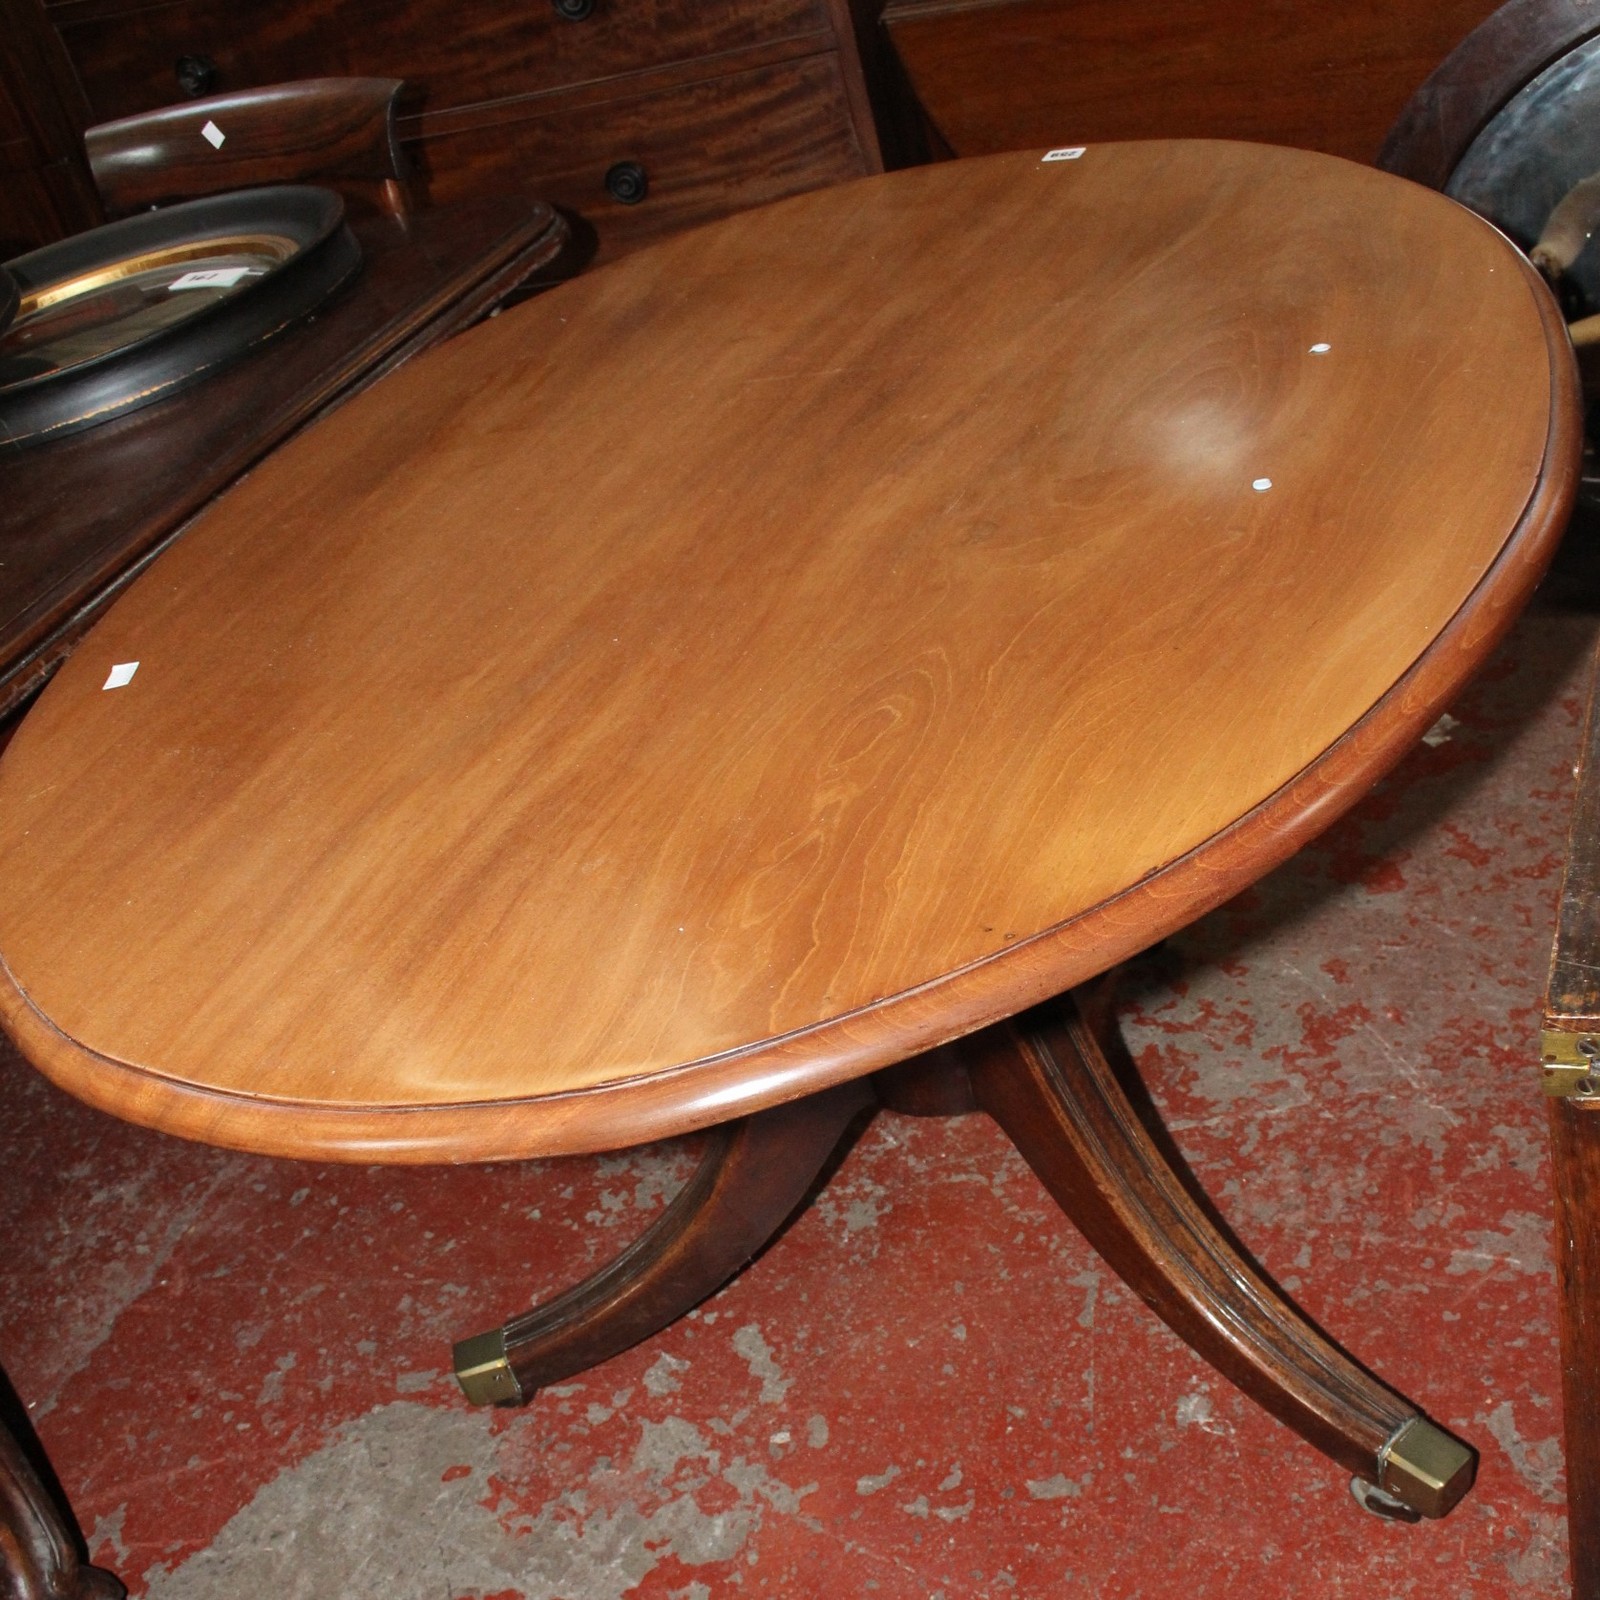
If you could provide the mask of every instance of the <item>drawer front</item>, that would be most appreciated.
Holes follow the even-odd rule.
[[[597,229],[603,259],[654,237],[788,195],[857,177],[869,169],[851,122],[837,56],[828,52],[781,65],[726,76],[644,96],[430,135],[424,116],[417,142],[409,144],[432,204],[519,190],[577,212]],[[620,163],[635,163],[647,177],[646,197],[634,205],[621,203],[607,190],[606,175]]]
[[[825,0],[594,0],[589,16],[568,21],[550,0],[350,0],[268,0],[243,9],[237,0],[191,0],[133,9],[126,0],[68,0],[51,8],[99,121],[172,103],[183,97],[174,68],[180,57],[204,57],[216,70],[205,92],[228,91],[307,76],[357,75],[405,78],[427,111],[548,89],[793,37],[827,32]]]

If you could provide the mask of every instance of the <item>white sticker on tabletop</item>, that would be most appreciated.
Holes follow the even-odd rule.
[[[1063,147],[1048,151],[1041,159],[1045,162],[1053,162],[1075,160],[1081,158],[1084,154],[1087,147]]]
[[[103,686],[103,690],[111,690],[126,686],[133,678],[140,664],[138,661],[113,665]]]
[[[208,120],[200,130],[202,136],[216,149],[220,149],[225,140],[225,135],[213,120]]]
[[[170,291],[218,287],[231,288],[255,270],[249,267],[237,267],[195,270],[184,274],[168,285]]]

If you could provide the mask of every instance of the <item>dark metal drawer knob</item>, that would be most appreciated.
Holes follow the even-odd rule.
[[[624,161],[613,164],[606,172],[604,182],[608,193],[618,202],[627,205],[634,205],[644,201],[648,192],[648,176],[642,165],[634,161]]]
[[[175,75],[179,86],[184,95],[190,98],[197,98],[209,94],[215,86],[217,75],[216,64],[210,57],[198,54],[186,54],[179,57],[175,64]]]
[[[583,21],[591,16],[595,8],[595,0],[552,0],[552,4],[557,15],[568,21]]]

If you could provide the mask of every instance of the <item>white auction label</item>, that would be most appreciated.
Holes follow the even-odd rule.
[[[202,136],[216,149],[220,149],[226,137],[214,121],[208,120],[200,130]]]
[[[136,661],[113,665],[102,690],[109,690],[126,686],[133,678],[140,663]]]
[[[251,274],[254,269],[247,267],[235,267],[191,271],[184,274],[170,284],[169,290],[179,290],[234,286],[243,278]]]
[[[1052,162],[1074,160],[1078,159],[1084,155],[1086,147],[1064,147],[1048,151],[1041,159],[1045,162]]]

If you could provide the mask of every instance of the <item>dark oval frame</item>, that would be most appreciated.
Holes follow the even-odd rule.
[[[58,372],[46,373],[0,388],[0,450],[50,441],[166,398],[238,358],[307,316],[354,277],[361,267],[361,249],[345,222],[343,199],[331,190],[299,185],[283,185],[232,192],[165,207],[82,233],[10,260],[3,271],[25,292],[143,253],[178,244],[268,231],[292,239],[295,252],[252,284],[128,346]]]
[[[1478,26],[1445,59],[1412,96],[1388,135],[1375,163],[1381,169],[1443,191],[1460,160],[1479,133],[1526,84],[1576,46],[1600,34],[1600,8],[1576,7],[1568,0],[1510,0]]]

